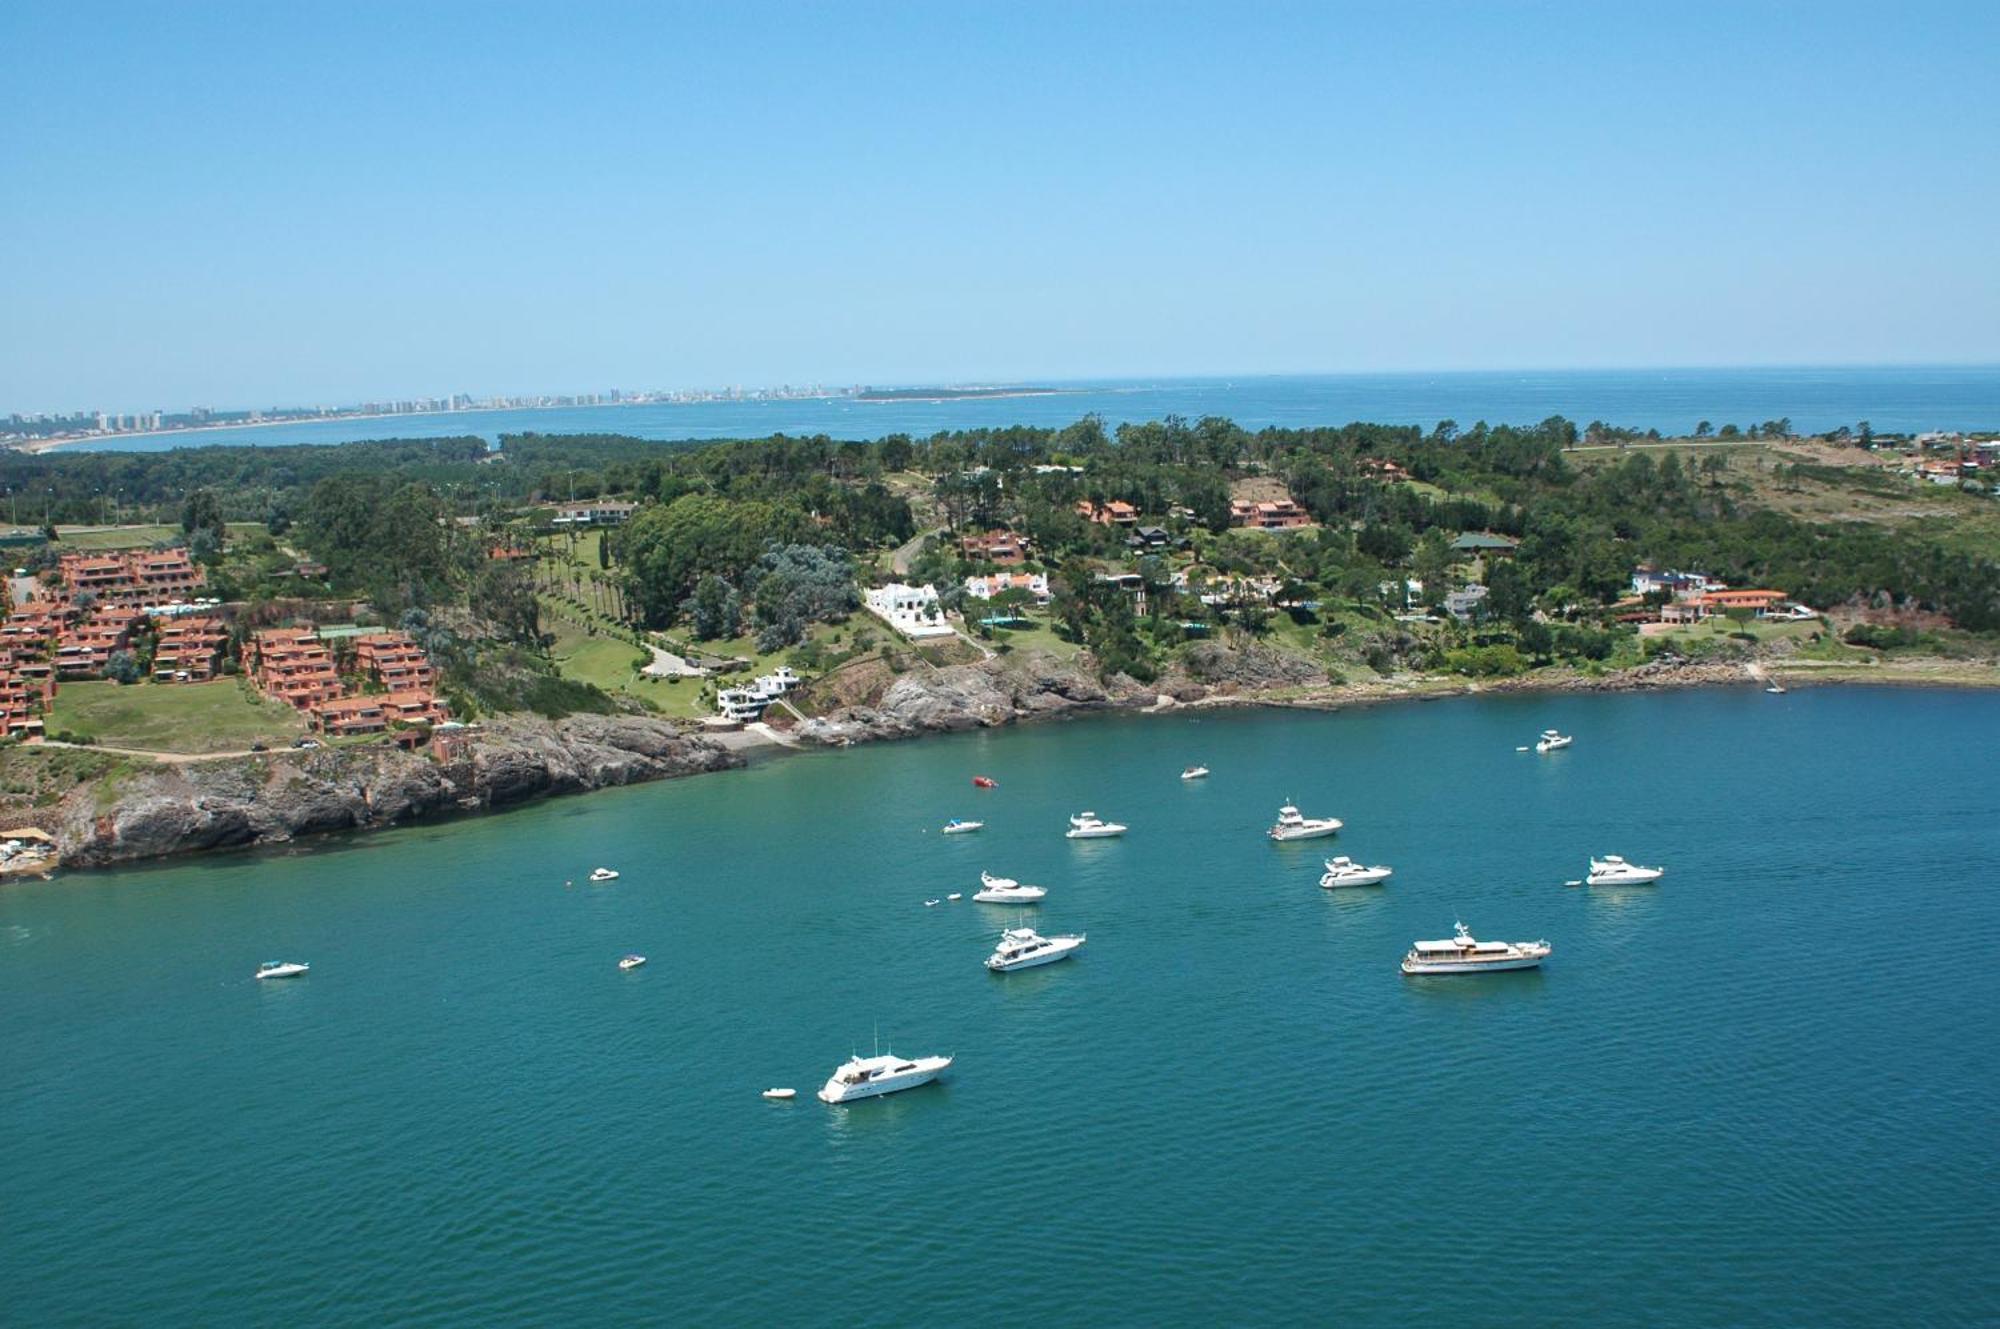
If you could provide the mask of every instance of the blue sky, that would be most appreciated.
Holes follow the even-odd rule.
[[[0,411],[333,402],[400,395],[792,382],[920,382],[1394,369],[2000,361],[2000,4],[1094,6],[102,5],[11,0],[0,8],[0,179]]]

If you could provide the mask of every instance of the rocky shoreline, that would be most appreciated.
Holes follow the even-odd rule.
[[[742,747],[649,717],[575,715],[556,722],[518,715],[484,723],[463,754],[444,762],[387,745],[291,750],[244,757],[120,767],[113,776],[80,784],[50,807],[24,815],[55,836],[65,867],[92,867],[203,851],[277,844],[320,833],[361,830],[516,806],[540,798],[742,767]],[[1558,670],[1486,683],[1415,675],[1363,683],[1334,682],[1316,663],[1263,646],[1201,645],[1189,651],[1171,673],[1152,683],[1097,677],[1087,657],[1067,661],[1039,652],[1021,652],[953,666],[867,664],[813,683],[798,698],[812,715],[782,735],[788,747],[839,747],[1102,712],[1161,712],[1187,707],[1282,706],[1316,709],[1473,695],[1762,685],[1760,664],[1661,661],[1598,676]],[[1962,687],[2000,685],[2000,672],[1984,665],[1935,671],[1786,667],[1788,684],[1872,682]]]
[[[387,745],[280,751],[249,757],[123,768],[115,780],[81,785],[41,820],[57,841],[65,866],[88,867],[202,851],[284,843],[307,835],[383,827],[430,818],[505,808],[538,798],[739,767],[745,759],[708,738],[688,735],[669,722],[633,717],[578,715],[556,722],[513,716],[486,724],[461,757],[445,762]]]

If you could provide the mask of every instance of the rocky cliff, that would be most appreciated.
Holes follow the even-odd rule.
[[[62,800],[52,827],[68,865],[87,866],[208,849],[279,842],[314,833],[382,826],[434,815],[502,807],[535,798],[740,766],[742,759],[706,738],[685,735],[667,722],[634,717],[576,715],[557,722],[514,716],[483,725],[462,756],[446,764],[384,744],[281,751],[245,758],[126,768],[115,781],[83,785]]]
[[[899,674],[883,673],[856,686],[851,682],[838,693],[813,700],[838,702],[794,730],[801,741],[831,745],[1002,725],[1069,712],[1153,705],[1159,692],[1123,678],[1101,683],[1084,660],[1069,662],[1031,651],[949,667],[914,666]]]

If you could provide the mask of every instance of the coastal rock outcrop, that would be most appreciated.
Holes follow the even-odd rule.
[[[508,717],[483,725],[461,754],[446,763],[384,743],[274,752],[251,757],[129,767],[113,782],[82,786],[64,800],[53,828],[66,863],[87,866],[211,849],[288,841],[302,835],[386,825],[452,812],[502,807],[545,796],[723,769],[742,764],[742,758],[705,737],[688,735],[665,721],[637,717],[578,715],[554,722],[532,717]]]
[[[915,669],[877,681],[877,686],[856,698],[850,690],[839,695],[840,704],[802,723],[794,732],[803,742],[832,745],[1005,725],[1022,720],[1076,711],[1152,705],[1157,692],[1125,678],[1102,684],[1088,669],[1086,659],[1067,663],[1047,654],[1033,653],[992,658],[964,665]]]

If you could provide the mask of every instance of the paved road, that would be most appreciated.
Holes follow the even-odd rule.
[[[911,563],[920,552],[924,541],[932,536],[945,534],[946,528],[941,527],[918,532],[912,539],[893,551],[891,558],[892,572],[898,576],[906,576],[909,572]]]

